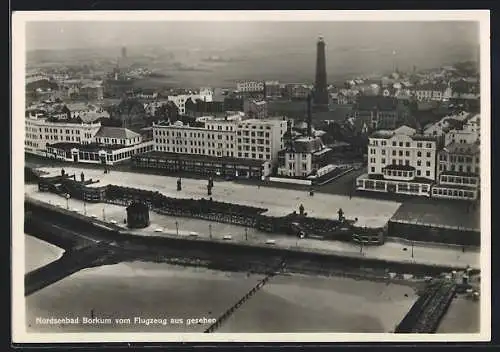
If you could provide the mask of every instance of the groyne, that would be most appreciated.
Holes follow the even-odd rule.
[[[456,283],[443,279],[439,279],[431,282],[395,329],[395,333],[435,333],[443,316],[446,312],[451,302],[455,295],[457,287]]]

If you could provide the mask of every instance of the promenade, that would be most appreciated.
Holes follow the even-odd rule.
[[[151,225],[147,229],[128,231],[141,236],[182,236],[187,237],[195,234],[201,238],[211,238],[215,240],[223,240],[224,236],[231,235],[231,241],[263,246],[268,239],[273,239],[277,247],[333,254],[344,256],[361,257],[400,262],[447,266],[480,268],[480,252],[469,250],[462,252],[461,248],[419,244],[415,244],[412,249],[410,245],[396,242],[388,242],[382,246],[364,247],[351,243],[332,241],[324,241],[307,238],[300,239],[290,236],[260,232],[256,229],[195,219],[166,216],[150,212]],[[126,216],[125,207],[111,204],[96,203],[87,203],[74,199],[67,200],[55,194],[39,192],[36,185],[25,185],[25,194],[34,199],[48,203],[106,221],[115,223],[125,229],[123,221]]]
[[[398,209],[401,203],[390,201],[360,198],[320,193],[310,196],[309,192],[256,186],[226,181],[215,181],[211,196],[213,200],[270,209],[266,215],[282,216],[298,210],[301,203],[310,217],[331,219],[336,218],[338,209],[342,208],[346,218],[353,219],[358,218],[357,226],[376,227],[383,227]],[[115,171],[105,174],[100,170],[65,167],[65,172],[69,174],[76,174],[78,179],[83,170],[86,179],[100,180],[100,182],[90,186],[96,187],[103,186],[109,184],[160,192],[166,196],[177,198],[195,199],[208,198],[207,191],[207,180],[193,179],[182,179],[182,191],[176,191],[177,178],[173,177]],[[61,168],[41,168],[39,169],[48,172],[48,176],[55,176],[60,174]]]

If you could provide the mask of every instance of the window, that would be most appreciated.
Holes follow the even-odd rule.
[[[410,156],[410,152],[408,151],[406,151],[405,154],[405,156],[409,157]]]
[[[410,147],[410,142],[406,142],[406,147]]]
[[[393,157],[394,156],[396,156],[396,152],[394,149],[392,152]]]
[[[374,173],[375,171],[375,167],[371,167],[371,172]]]
[[[430,172],[428,169],[426,172],[426,176],[429,177],[430,176]]]
[[[396,146],[397,145],[395,141],[393,141],[392,144],[392,146]]]
[[[417,160],[417,166],[421,166],[421,160]]]
[[[409,160],[405,160],[405,165],[408,166],[410,165],[410,161]]]
[[[429,152],[428,151],[426,155],[428,159],[429,158],[431,157],[431,153]]]
[[[403,147],[403,142],[399,142],[399,146],[402,147]]]
[[[419,170],[416,171],[417,175],[417,176],[421,176],[421,171]]]
[[[382,149],[381,152],[382,155],[385,155],[386,153],[385,149]]]
[[[385,164],[386,163],[386,159],[384,158],[382,158],[381,161],[382,164]]]
[[[417,157],[421,157],[422,155],[422,154],[419,150],[417,153]]]
[[[399,151],[399,156],[403,156],[403,151]]]
[[[431,166],[431,162],[429,161],[427,161],[426,164],[427,167],[430,167]]]

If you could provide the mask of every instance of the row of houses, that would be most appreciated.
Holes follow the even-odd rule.
[[[370,83],[354,84],[348,87],[337,89],[331,92],[330,95],[332,102],[338,104],[354,104],[359,96],[364,95],[391,97],[403,100],[415,100],[421,102],[435,102],[448,101],[454,99],[463,99],[474,100],[479,99],[479,83],[472,83],[464,80],[453,82],[450,81],[446,83],[440,82],[427,82],[414,85],[410,85],[400,82],[396,82],[387,87],[377,83]]]

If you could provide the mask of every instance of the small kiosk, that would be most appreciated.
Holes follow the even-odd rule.
[[[147,205],[143,202],[138,201],[134,201],[126,208],[127,214],[127,226],[130,228],[144,228],[150,225],[149,213],[149,209]]]

